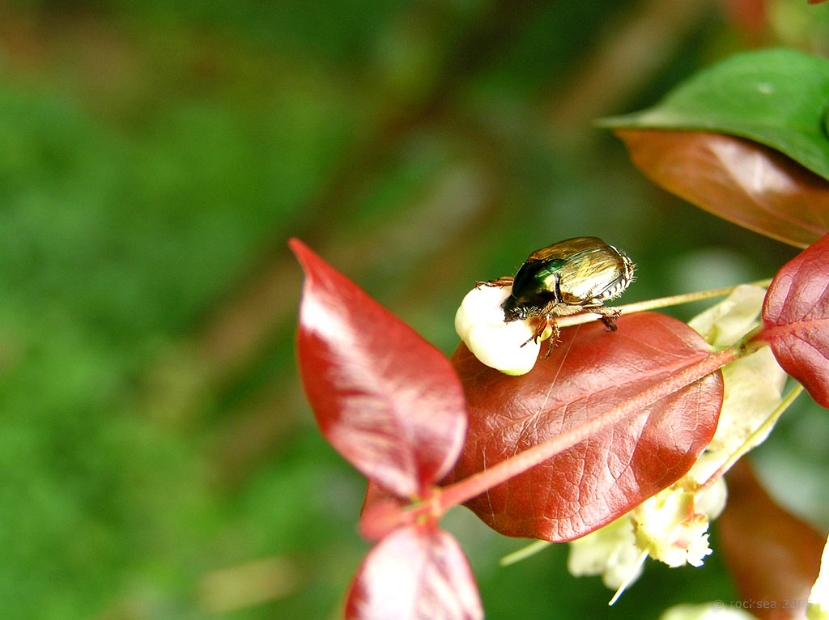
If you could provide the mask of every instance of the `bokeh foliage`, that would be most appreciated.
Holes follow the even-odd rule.
[[[331,617],[366,546],[354,532],[364,484],[318,437],[297,384],[292,344],[300,275],[284,244],[288,236],[299,236],[448,353],[458,342],[451,325],[455,307],[473,281],[508,274],[535,248],[575,235],[598,235],[627,250],[639,265],[639,276],[626,301],[752,280],[772,274],[794,251],[706,215],[654,188],[635,171],[615,138],[590,126],[594,117],[642,108],[698,67],[751,43],[789,42],[820,49],[826,7],[781,10],[760,33],[716,2],[577,2],[427,0],[155,2],[41,0],[0,5],[0,616],[11,618],[318,618]],[[727,598],[731,592],[716,554],[701,570],[656,567],[610,611],[607,592],[597,581],[566,575],[564,546],[511,568],[498,568],[496,558],[522,544],[490,533],[463,510],[447,519],[471,557],[490,618],[653,616],[673,602]],[[804,26],[800,16],[806,9],[824,15]],[[769,448],[769,454],[786,455],[786,442]],[[797,428],[786,437],[797,446]]]

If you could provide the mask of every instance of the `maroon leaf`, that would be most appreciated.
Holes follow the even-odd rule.
[[[739,590],[742,600],[759,603],[750,609],[751,613],[760,619],[781,620],[788,618],[805,618],[805,607],[812,585],[818,576],[825,539],[809,525],[778,506],[759,483],[744,458],[734,466],[727,476],[729,495],[725,510],[717,521],[726,562]]]
[[[298,240],[291,240],[289,244],[305,270],[297,344],[300,372],[305,391],[324,436],[343,456],[367,477],[397,496],[410,497],[422,493],[427,486],[444,476],[452,466],[460,450],[466,430],[466,417],[462,387],[449,361],[435,348],[370,297],[354,283],[331,267]]]
[[[778,362],[786,372],[800,382],[817,403],[829,408],[829,235],[827,235],[786,264],[777,274],[770,285],[763,307],[763,328],[756,338],[768,342]]]
[[[540,359],[531,373],[518,377],[506,376],[479,363],[462,345],[452,359],[464,384],[470,413],[470,427],[466,445],[451,478],[455,481],[474,474],[565,431],[596,420],[605,411],[711,354],[707,345],[688,325],[659,314],[636,314],[619,318],[617,332],[609,333],[599,322],[563,330],[561,343],[547,360]],[[575,539],[611,521],[685,474],[714,434],[722,399],[722,379],[719,371],[676,391],[622,422],[604,428],[586,440],[466,503],[482,520],[502,534],[558,541]]]
[[[726,135],[700,132],[625,129],[616,132],[625,143],[636,166],[655,183],[705,210],[748,229],[798,247],[806,247],[829,231],[829,182],[778,152],[749,140]]]
[[[399,528],[380,542],[368,555],[359,569],[346,601],[346,618],[358,620],[392,618],[401,620],[470,619],[483,618],[483,612],[474,578],[464,554],[452,536],[432,525],[422,526],[418,525]]]

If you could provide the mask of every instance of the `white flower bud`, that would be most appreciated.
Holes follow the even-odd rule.
[[[508,375],[524,375],[533,368],[539,353],[541,338],[538,343],[532,340],[536,328],[531,320],[505,322],[501,305],[511,293],[511,287],[483,286],[473,289],[466,295],[455,316],[455,329],[459,336],[479,361]]]

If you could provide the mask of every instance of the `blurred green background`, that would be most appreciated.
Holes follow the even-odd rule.
[[[448,354],[455,348],[454,309],[474,281],[512,274],[531,250],[574,235],[597,235],[626,250],[638,264],[638,280],[624,298],[631,301],[769,277],[796,251],[725,223],[656,189],[635,170],[615,137],[590,125],[598,117],[643,108],[692,71],[744,48],[782,44],[822,53],[829,49],[827,5],[809,7],[804,0],[537,1],[533,0],[169,0],[43,0],[0,4],[0,617],[50,619],[333,618],[367,545],[355,532],[365,482],[320,438],[297,380],[292,347],[302,275],[284,243],[290,235],[301,238]],[[566,574],[563,544],[508,569],[497,566],[497,558],[525,544],[486,531],[466,510],[456,509],[444,519],[471,557],[489,618],[655,617],[671,603],[735,598],[716,551],[703,568],[671,570],[654,564],[613,609],[598,578],[575,579]],[[804,402],[758,455],[763,474],[778,491],[792,490],[781,473],[798,475],[802,492],[786,501],[812,521],[829,527],[829,503],[823,491],[829,430],[824,413]]]

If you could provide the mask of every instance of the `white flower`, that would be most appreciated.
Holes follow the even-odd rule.
[[[576,577],[586,575],[602,575],[602,580],[605,586],[611,589],[615,589],[638,578],[642,571],[641,552],[636,548],[632,520],[626,515],[605,526],[570,543],[567,566],[570,573]]]
[[[697,567],[702,565],[704,557],[711,553],[708,543],[708,516],[695,510],[693,493],[673,486],[653,496],[638,506],[630,513],[633,521],[637,548],[648,552],[650,556],[676,568],[687,563]]]
[[[532,340],[536,328],[532,320],[505,322],[501,305],[511,293],[511,287],[485,286],[473,289],[466,295],[455,316],[455,329],[459,336],[474,355],[484,364],[510,375],[524,375],[532,369],[538,356],[542,338],[537,343]]]
[[[725,504],[725,486],[721,480],[696,497],[694,492],[685,488],[683,482],[696,489],[697,485],[690,479],[684,477],[681,481],[653,496],[622,517],[599,529],[570,543],[568,570],[574,576],[601,574],[606,587],[618,589],[610,604],[618,598],[625,589],[640,576],[644,560],[649,556],[673,567],[689,564],[696,567],[701,566],[705,557],[711,553],[708,543],[708,521],[719,514]]]

